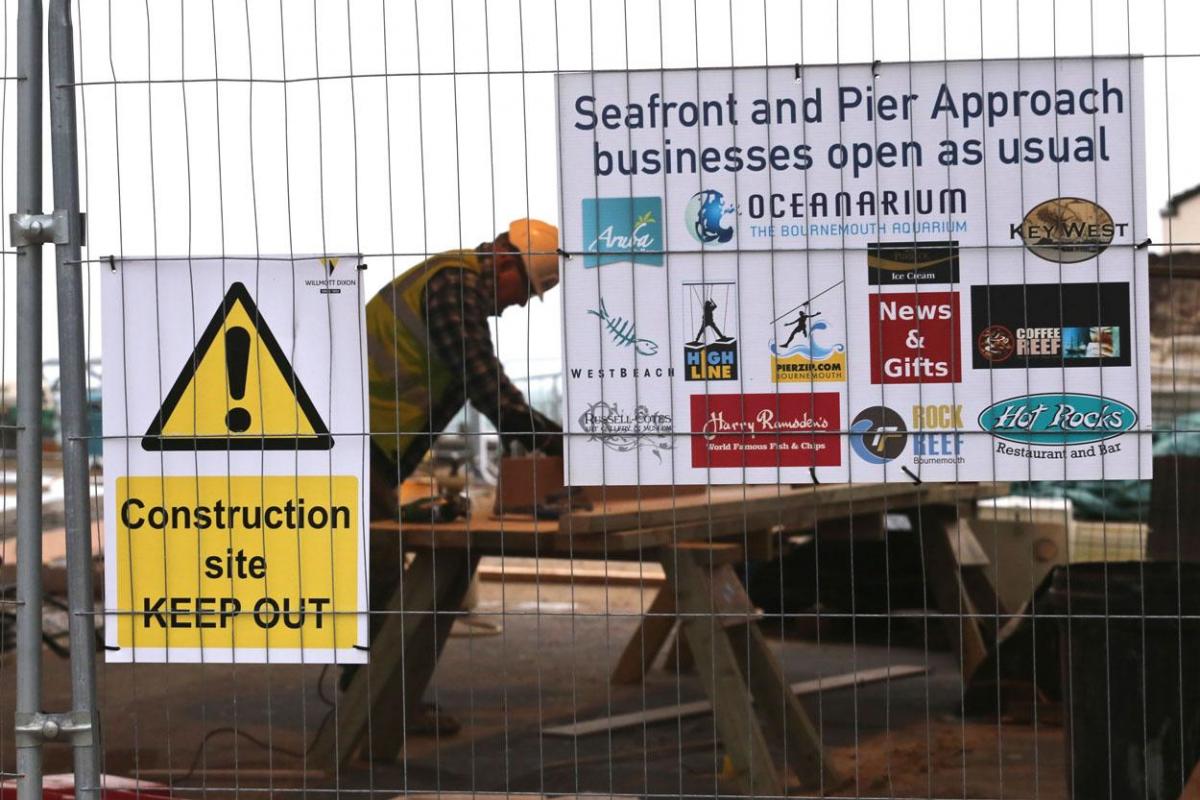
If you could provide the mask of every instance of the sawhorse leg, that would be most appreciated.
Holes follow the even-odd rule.
[[[700,554],[668,548],[663,551],[662,562],[669,581],[674,584],[683,635],[712,706],[717,730],[741,788],[753,795],[783,795],[782,773],[773,763],[759,715],[772,735],[785,742],[790,767],[804,784],[815,786],[824,778],[827,786],[838,783],[839,777],[825,757],[813,726],[786,681],[782,669],[751,616],[753,611],[729,565],[710,566],[696,561]]]
[[[346,764],[369,737],[371,758],[394,759],[403,742],[404,726],[420,702],[467,591],[478,559],[460,550],[443,550],[435,552],[420,551],[402,575],[400,583],[387,605],[385,621],[371,645],[370,664],[358,669],[337,706],[336,717],[322,732],[312,750],[329,763]]]

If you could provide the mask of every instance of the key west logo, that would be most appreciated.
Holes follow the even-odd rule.
[[[582,200],[582,218],[584,266],[590,268],[606,264],[625,262],[658,266],[663,264],[662,197],[617,197],[613,198],[590,198]]]
[[[978,417],[980,427],[999,438],[1018,443],[1036,445],[1078,445],[1110,439],[1133,428],[1137,422],[1137,412],[1121,401],[1097,395],[1048,393],[1014,397],[1000,401],[985,409]]]

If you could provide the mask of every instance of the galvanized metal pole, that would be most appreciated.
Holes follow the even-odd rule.
[[[38,723],[41,709],[42,629],[42,484],[42,256],[40,244],[17,245],[17,483],[17,601],[16,638],[17,678],[15,714],[19,800],[42,798],[42,737]],[[19,81],[17,87],[17,214],[40,215],[42,204],[42,0],[21,0],[18,10],[17,39],[17,61]]]
[[[69,626],[72,684],[72,720],[77,729],[70,739],[74,750],[75,796],[81,798],[99,798],[99,723],[96,702],[96,638],[89,501],[88,428],[86,388],[85,331],[81,253],[84,230],[80,209],[73,39],[70,0],[51,0],[48,23],[48,56],[53,179],[56,225],[55,244],[58,312],[65,513],[70,620]]]

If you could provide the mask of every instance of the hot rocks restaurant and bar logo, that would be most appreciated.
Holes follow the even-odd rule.
[[[1116,223],[1106,210],[1094,202],[1083,198],[1061,197],[1042,202],[1030,210],[1021,222],[1010,225],[1010,240],[1020,240],[1030,252],[1045,260],[1057,263],[1077,263],[1093,258],[1108,248],[1115,236],[1124,236],[1129,228],[1129,222]]]
[[[663,453],[672,449],[673,420],[669,414],[653,411],[643,405],[638,405],[631,413],[614,402],[597,401],[588,405],[578,419],[580,429],[589,435],[587,442],[599,442],[606,448],[615,452],[622,453],[646,449],[661,463]]]
[[[684,325],[684,376],[686,381],[724,381],[738,379],[738,364],[736,307],[737,303],[735,283],[731,281],[721,282],[696,282],[683,284]]]
[[[973,286],[971,292],[972,338],[975,343],[973,366],[977,369],[1008,369],[1113,366],[1130,366],[1131,360],[1129,285],[1121,282]]]
[[[1108,397],[1086,394],[1047,393],[1013,397],[995,403],[982,411],[978,417],[979,426],[997,438],[995,453],[1017,457],[1045,459],[1082,458],[1121,452],[1121,443],[1105,441],[1133,429],[1138,419],[1137,412],[1125,403]]]
[[[929,291],[916,293],[874,293],[869,296],[871,380],[873,384],[954,383],[961,380],[961,362],[959,300],[958,293]]]
[[[660,266],[664,263],[662,225],[662,197],[615,197],[611,198],[587,198],[582,201],[583,261],[585,268],[623,262]]]
[[[692,453],[692,467],[697,468],[790,467],[838,466],[842,462],[838,432],[840,425],[840,399],[837,392],[826,393],[719,395],[694,395],[690,398]]]
[[[867,243],[868,284],[881,286],[944,283],[957,283],[959,279],[959,246],[957,241],[926,242]]]

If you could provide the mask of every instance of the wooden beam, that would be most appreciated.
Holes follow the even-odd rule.
[[[677,604],[684,617],[680,625],[695,658],[698,673],[713,704],[714,720],[723,746],[732,766],[734,781],[748,794],[760,796],[782,796],[784,785],[771,757],[761,728],[753,713],[751,698],[726,629],[714,618],[713,591],[705,569],[689,557],[677,557],[665,551],[662,560],[665,573],[678,589]]]
[[[402,739],[406,712],[410,713],[421,700],[454,619],[453,612],[458,610],[469,585],[473,564],[463,551],[448,550],[436,553],[418,553],[408,568],[403,571],[400,583],[387,606],[387,618],[371,645],[370,662],[358,668],[338,705],[335,718],[321,730],[311,749],[319,763],[346,765],[353,757],[361,744],[369,738],[373,756],[394,758]]]
[[[647,608],[640,624],[630,639],[612,671],[612,683],[617,684],[641,683],[675,626],[675,588],[669,585],[664,585]]]
[[[544,728],[541,733],[548,736],[565,737],[585,736],[670,721],[701,715],[712,710],[711,702],[706,699],[681,704],[665,706]],[[794,695],[803,696],[886,681],[903,679],[925,674],[929,671],[927,667],[908,665],[896,665],[795,682],[789,686]]]

